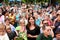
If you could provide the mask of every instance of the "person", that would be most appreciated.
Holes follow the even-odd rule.
[[[15,15],[13,10],[12,8],[10,15],[9,13],[9,18],[12,25],[16,24],[15,23]]]
[[[38,16],[37,12],[36,14],[35,12],[34,15],[36,22],[35,20],[36,25],[40,26],[41,20]]]
[[[7,18],[6,17],[4,25],[7,27],[8,26],[10,26],[11,30],[11,31],[15,31],[16,32],[15,28],[11,23],[10,25],[10,20],[11,19]]]
[[[6,32],[5,26],[1,23],[0,26],[0,40],[9,40],[8,36]]]
[[[53,38],[53,40],[60,40],[60,28],[59,28],[55,31],[56,35],[56,38]]]
[[[4,15],[2,15],[2,11],[0,7],[0,22],[3,22],[4,24]]]
[[[9,17],[9,12],[7,10],[4,16],[5,19]]]
[[[54,31],[53,33],[54,26],[49,26],[48,21],[44,20],[42,21],[42,25],[40,31],[42,34],[43,32],[43,31],[42,27],[45,26],[51,27],[50,36],[51,34],[53,38],[54,36]]]
[[[35,17],[32,16],[28,18],[28,23],[26,27],[27,31],[27,34],[28,40],[36,40],[37,37],[40,33],[40,27],[38,27],[35,23]]]
[[[43,29],[43,33],[38,36],[36,40],[52,40],[53,39],[51,35],[50,36],[51,27],[43,26],[42,29]]]
[[[17,35],[15,31],[11,31],[11,27],[9,26],[7,26],[6,29],[7,35],[8,33],[9,40],[16,40],[16,37]]]
[[[25,26],[25,22],[22,18],[19,22],[19,26],[16,27],[16,29],[18,33],[18,37],[22,40],[27,40],[27,35],[26,31],[27,33]]]
[[[57,14],[57,18],[54,20],[54,24],[55,28],[53,29],[54,33],[55,36],[55,31],[56,31],[58,27],[59,29],[60,23],[60,14]]]

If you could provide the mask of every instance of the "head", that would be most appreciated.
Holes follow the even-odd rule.
[[[50,18],[50,15],[45,15],[44,19],[47,20],[51,19]]]
[[[14,14],[13,8],[11,11],[11,14]]]
[[[25,26],[25,22],[22,18],[19,22],[20,27],[21,26]]]
[[[35,17],[32,16],[28,18],[28,27],[32,25],[36,26],[35,21]]]
[[[11,33],[11,27],[10,26],[6,26],[6,31],[7,33]]]
[[[48,21],[47,20],[43,20],[42,22],[43,26],[48,26]]]
[[[5,20],[5,24],[8,25],[10,24],[10,21],[7,17]]]
[[[35,19],[38,19],[38,13],[37,12],[35,13],[34,14]]]
[[[43,33],[47,36],[49,36],[51,31],[51,27],[47,26],[43,26],[42,29],[43,29]]]
[[[57,14],[57,20],[60,21],[60,14]]]
[[[56,33],[56,38],[59,39],[60,39],[60,28],[58,28],[55,33]]]
[[[5,31],[5,24],[4,26],[1,22],[0,27],[0,33],[6,32]]]

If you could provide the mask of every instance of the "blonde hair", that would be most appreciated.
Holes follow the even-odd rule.
[[[2,22],[2,24],[0,24],[0,30],[5,30],[5,26]]]

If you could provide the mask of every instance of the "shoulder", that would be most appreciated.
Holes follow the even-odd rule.
[[[53,36],[49,35],[50,38],[53,38],[51,37]]]
[[[40,27],[38,26],[36,26],[36,29],[40,29]]]
[[[20,26],[18,26],[17,25],[16,30],[20,30]]]
[[[41,40],[43,35],[44,34],[39,34],[37,38],[35,39],[37,40]]]

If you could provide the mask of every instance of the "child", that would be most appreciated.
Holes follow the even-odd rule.
[[[6,29],[8,36],[10,40],[17,40],[15,39],[16,37],[16,32],[14,31],[12,32],[10,27],[8,26],[7,25]]]
[[[5,27],[3,24],[0,24],[0,40],[9,40],[8,36],[6,32]]]

